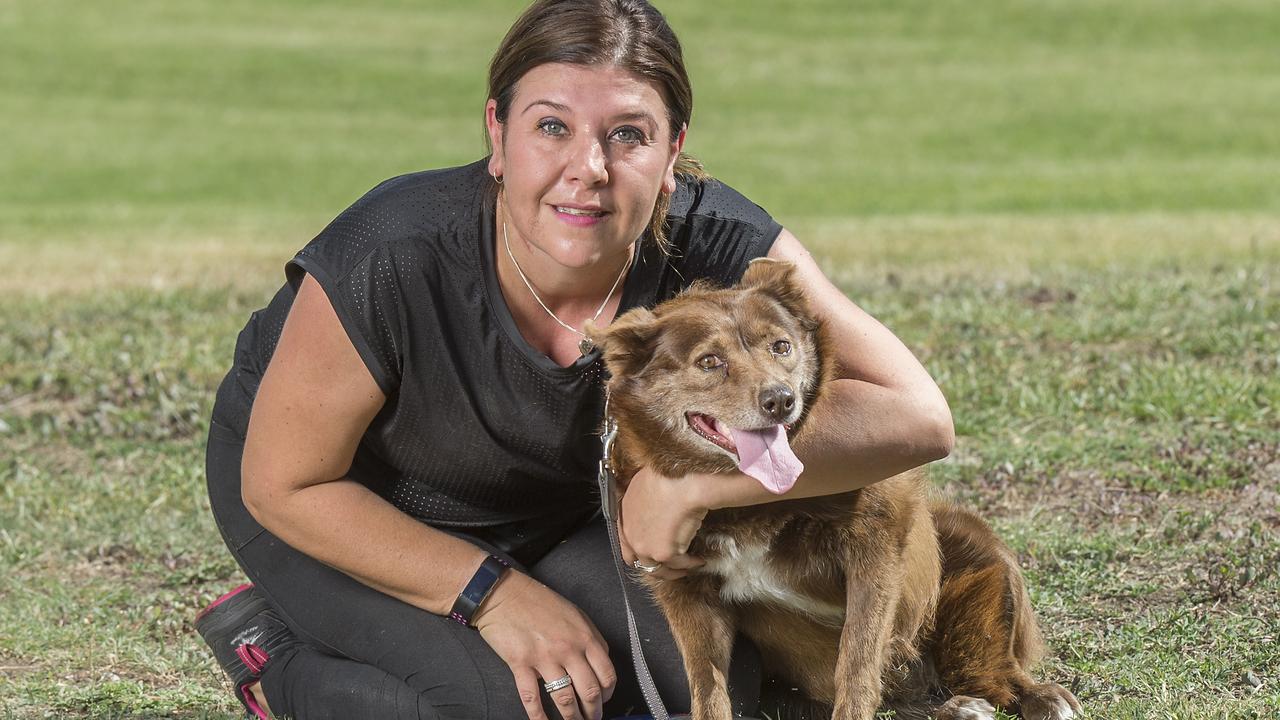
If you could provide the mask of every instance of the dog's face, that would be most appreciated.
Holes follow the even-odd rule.
[[[787,446],[788,431],[795,429],[811,403],[823,372],[819,326],[794,277],[793,264],[760,259],[752,263],[739,286],[718,291],[697,286],[651,311],[639,309],[626,313],[607,328],[593,333],[593,340],[603,348],[604,362],[612,377],[609,384],[611,409],[630,443],[639,443],[638,454],[665,467],[656,468],[665,472],[724,472],[737,468],[756,476],[774,492],[784,492],[795,478],[785,479],[794,457]],[[767,467],[763,477],[748,469],[753,464]]]

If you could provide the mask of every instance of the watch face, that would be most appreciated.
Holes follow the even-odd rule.
[[[451,618],[464,625],[470,625],[470,620],[508,566],[502,558],[491,555],[477,569],[465,588],[459,593],[449,614]]]

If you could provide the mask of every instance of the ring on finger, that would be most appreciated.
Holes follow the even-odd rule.
[[[566,675],[561,678],[544,683],[544,689],[549,693],[565,688],[573,684],[572,676]]]
[[[633,567],[646,573],[652,573],[662,567],[661,563],[656,563],[649,565],[644,564],[640,559],[637,559],[632,562]]]

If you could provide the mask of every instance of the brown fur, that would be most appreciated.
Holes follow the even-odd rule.
[[[838,720],[867,720],[883,705],[897,709],[901,718],[936,713],[937,719],[980,717],[962,709],[982,699],[1028,718],[1061,718],[1064,706],[1080,709],[1070,692],[1052,683],[1037,684],[1026,671],[1044,650],[1014,555],[977,516],[949,504],[929,500],[923,473],[914,470],[849,493],[710,512],[688,552],[708,560],[707,570],[669,581],[647,579],[667,617],[686,663],[696,720],[722,720],[731,716],[725,681],[733,637],[741,631],[759,646],[768,672],[795,685],[812,698],[831,705]],[[789,434],[801,433],[808,411],[832,376],[833,356],[824,329],[810,310],[787,262],[755,261],[738,287],[720,290],[698,285],[655,309],[631,311],[594,336],[609,370],[610,409],[620,428],[611,461],[621,485],[643,465],[670,476],[736,471],[735,459],[688,428],[685,411],[705,412],[736,428],[768,425],[756,401],[762,388],[784,382],[802,401]],[[767,588],[786,588],[783,600],[760,593],[735,557],[746,557],[754,547],[760,550],[753,572],[771,574]],[[726,363],[723,368],[705,369],[697,361],[710,353]],[[792,351],[782,356],[770,350],[778,339],[789,340]]]

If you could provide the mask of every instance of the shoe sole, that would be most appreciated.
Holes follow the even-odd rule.
[[[198,614],[194,622],[195,627],[201,636],[206,638],[211,634],[218,634],[269,608],[267,602],[261,597],[250,598],[240,603],[236,602],[239,597],[253,588],[253,584],[244,584],[221,596]]]

